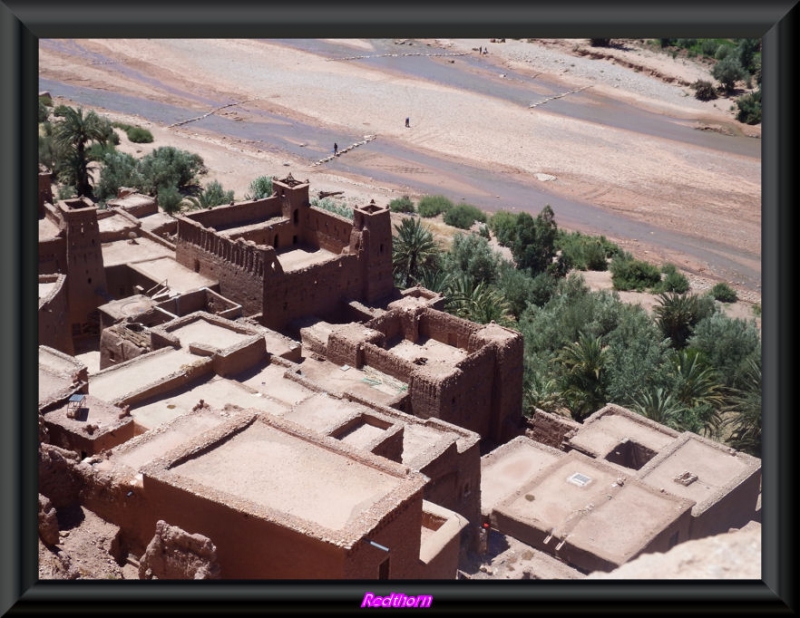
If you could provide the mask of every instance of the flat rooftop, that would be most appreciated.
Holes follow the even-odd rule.
[[[587,420],[569,441],[570,445],[598,457],[603,457],[612,451],[624,440],[639,444],[656,453],[660,452],[677,438],[678,432],[650,422],[644,417],[639,418],[634,412],[627,413],[634,416],[627,416],[625,412],[615,413],[613,408],[608,411]]]
[[[293,407],[291,411],[287,412],[284,417],[291,421],[315,431],[325,434],[342,424],[348,419],[368,410],[356,403],[335,398],[323,393],[316,393]]]
[[[695,435],[687,432],[676,441],[675,445],[650,462],[646,467],[640,470],[638,478],[644,483],[658,490],[662,489],[674,495],[693,500],[698,503],[695,510],[702,509],[711,502],[721,498],[741,480],[760,469],[759,460],[719,444],[706,441]]]
[[[152,232],[152,231],[166,226],[177,225],[175,218],[164,212],[159,211],[159,212],[140,217],[139,218],[142,229]]]
[[[138,237],[137,226],[135,222],[117,212],[116,212],[111,209],[112,214],[100,217],[98,217],[98,228],[100,233],[111,233],[124,231],[126,230],[136,232]]]
[[[277,364],[268,363],[258,368],[249,370],[243,374],[235,376],[236,380],[254,389],[290,406],[298,404],[316,392],[296,382],[284,377],[287,368]]]
[[[166,349],[166,352],[159,351],[140,356],[128,362],[116,366],[90,376],[89,387],[91,393],[95,396],[108,402],[112,402],[127,395],[134,393],[144,387],[158,382],[168,375],[178,371],[183,365],[190,365],[203,359],[183,349]]]
[[[150,312],[157,306],[158,302],[144,295],[137,294],[123,299],[110,301],[97,309],[107,314],[117,321],[127,318],[135,318],[141,314]]]
[[[321,248],[299,247],[295,247],[278,252],[277,257],[285,273],[302,269],[329,261],[339,256],[329,251]]]
[[[178,337],[182,346],[187,348],[193,344],[204,344],[221,350],[232,347],[251,339],[254,335],[240,333],[200,317],[170,331],[174,335]]]
[[[331,530],[341,530],[349,523],[401,485],[402,479],[345,454],[286,432],[258,420],[215,445],[172,467],[170,471],[178,476],[258,505],[314,523]]]
[[[200,400],[215,408],[223,409],[228,403],[246,409],[253,408],[276,415],[283,415],[289,410],[289,406],[248,388],[237,382],[216,375],[209,380],[173,391],[154,401],[150,401],[144,405],[131,406],[131,414],[139,426],[146,430],[157,428],[170,422],[180,416],[191,413]]]
[[[175,252],[161,244],[144,237],[140,237],[136,239],[136,244],[132,244],[127,240],[120,240],[102,244],[103,263],[106,268],[112,266],[127,264],[144,260],[162,257],[174,257]],[[159,281],[164,280],[162,276]]]
[[[38,219],[38,237],[39,241],[48,240],[58,237],[59,230],[58,226],[47,217]]]
[[[38,397],[39,405],[49,402],[53,398],[61,394],[66,394],[67,390],[73,385],[72,380],[67,376],[63,374],[53,372],[40,364],[38,370]]]
[[[337,394],[351,393],[362,396],[381,404],[388,405],[407,392],[408,384],[365,365],[362,369],[348,366],[341,366],[325,359],[319,360],[314,357],[307,357],[300,366],[303,375],[329,392]]]
[[[518,489],[538,475],[541,471],[565,455],[565,453],[539,443],[520,435],[481,458],[481,510],[484,515],[489,515],[495,507]]]
[[[423,365],[427,368],[443,374],[451,373],[456,363],[467,357],[467,351],[430,338],[425,339],[421,338],[416,344],[406,339],[402,339],[390,346],[388,350],[399,357],[417,364]]]
[[[193,271],[178,263],[174,258],[174,252],[163,256],[136,262],[129,266],[143,274],[153,281],[159,283],[166,281],[166,284],[171,290],[182,293],[204,287],[211,287],[217,285],[216,281]]]
[[[53,373],[70,375],[78,373],[83,369],[85,369],[85,365],[73,357],[55,351],[45,346],[39,346],[38,351],[38,365],[45,368]]]
[[[111,457],[111,463],[121,463],[138,471],[142,467],[173,449],[183,445],[193,438],[208,430],[219,426],[229,420],[230,414],[223,414],[219,410],[211,408],[202,408],[192,412],[176,418],[157,429],[143,434],[116,449]]]

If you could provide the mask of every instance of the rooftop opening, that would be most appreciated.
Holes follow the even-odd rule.
[[[651,450],[644,446],[628,439],[624,439],[605,456],[606,461],[636,470],[640,469],[655,456],[656,452]]]

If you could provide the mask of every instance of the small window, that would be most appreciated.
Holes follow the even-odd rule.
[[[389,579],[390,567],[390,560],[388,557],[379,565],[378,579]]]

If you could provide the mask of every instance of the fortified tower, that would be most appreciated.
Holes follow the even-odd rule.
[[[73,338],[89,337],[99,333],[99,317],[97,308],[108,300],[106,281],[97,217],[97,209],[91,201],[84,197],[58,202],[59,213],[65,223],[66,239],[67,279],[70,329]]]
[[[360,242],[357,250],[362,271],[363,291],[363,298],[366,303],[374,303],[390,295],[394,288],[392,265],[392,237],[390,211],[388,207],[380,207],[372,200],[368,205],[355,207],[351,243],[360,235]]]
[[[290,172],[285,179],[273,178],[273,193],[280,198],[282,217],[290,222],[291,237],[283,239],[278,235],[274,236],[273,245],[276,250],[285,246],[298,244],[298,240],[303,241],[303,228],[304,214],[310,206],[309,195],[309,181],[297,181]]]

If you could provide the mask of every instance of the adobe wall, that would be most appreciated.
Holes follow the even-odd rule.
[[[141,218],[150,215],[158,213],[158,205],[156,199],[146,195],[140,194],[133,189],[127,190],[121,188],[118,192],[118,197],[107,201],[107,207],[120,211],[124,211],[137,218]],[[130,196],[134,196],[134,199],[124,199]]]
[[[67,268],[66,245],[66,239],[62,237],[55,237],[44,240],[39,240],[38,245],[38,270],[39,274],[50,274],[65,273]]]
[[[106,243],[130,239],[130,232],[134,232],[138,238],[140,234],[141,223],[136,217],[121,209],[97,210],[97,218],[98,222],[108,218],[114,217],[117,222],[117,229],[108,229],[99,231],[99,239],[101,243]]]
[[[337,310],[339,303],[343,298],[358,296],[362,283],[358,273],[357,257],[349,255],[342,255],[332,260],[299,270],[266,277],[263,286],[263,313],[262,318],[264,326],[276,330],[282,330],[293,320],[299,317],[314,315],[322,317]]]
[[[44,203],[53,203],[52,186],[52,174],[50,170],[39,164],[38,185],[38,208],[39,218],[44,217]]]
[[[536,408],[532,416],[526,420],[527,429],[525,431],[526,436],[542,444],[564,451],[566,443],[579,429],[580,424],[568,418],[546,412]]]
[[[468,351],[470,336],[482,326],[446,313],[437,311],[426,310],[421,313],[419,325],[419,332],[422,337],[428,337],[440,342],[463,349]]]
[[[405,330],[403,327],[400,313],[396,311],[388,311],[383,314],[367,322],[365,326],[373,330],[380,332],[384,335],[386,341],[391,341],[400,338],[406,338],[413,342],[417,341],[405,336]]]
[[[464,518],[455,513],[449,513],[444,509],[426,500],[423,504],[423,525],[433,532],[427,536],[420,549],[420,556],[422,564],[422,573],[420,577],[426,579],[456,579],[459,560],[462,532],[468,523]]]
[[[81,477],[75,474],[74,469],[78,464],[80,459],[76,453],[50,444],[40,444],[38,452],[38,492],[48,498],[57,509],[72,506],[78,503],[83,485]]]
[[[368,366],[397,379],[403,382],[409,382],[409,392],[412,392],[411,385],[415,371],[418,367],[411,362],[395,355],[388,351],[371,343],[364,343],[362,352],[363,364]]]
[[[216,374],[224,377],[228,377],[236,375],[256,365],[262,361],[267,357],[267,352],[265,339],[260,336],[254,336],[249,340],[244,342],[239,345],[229,349],[218,351],[213,355],[213,369]]]
[[[346,247],[350,246],[351,233],[353,229],[352,221],[328,211],[312,207],[304,210],[300,218],[302,222],[301,233],[303,242],[312,246],[321,248],[339,255]]]
[[[340,365],[349,365],[356,368],[360,368],[364,365],[363,356],[363,344],[369,343],[382,348],[385,338],[382,333],[359,324],[346,324],[344,325],[337,325],[328,337],[327,347],[324,353],[330,361]]]
[[[368,205],[354,208],[353,229],[350,240],[350,252],[358,252],[364,282],[363,299],[368,303],[374,303],[391,295],[395,290],[393,277],[392,260],[392,228],[389,208],[376,206],[373,199]]]
[[[152,351],[149,330],[145,329],[138,331],[128,327],[128,323],[123,322],[103,329],[101,333],[99,345],[100,351],[100,362],[99,366],[101,370],[135,358]]]
[[[708,501],[710,505],[698,516],[693,518],[691,528],[691,539],[694,540],[727,532],[732,528],[741,528],[749,521],[756,518],[756,510],[761,483],[760,469],[753,471],[732,488],[724,487]]]
[[[401,503],[381,520],[379,524],[366,534],[364,537],[390,549],[389,553],[375,547],[364,541],[359,542],[347,552],[344,577],[350,579],[377,579],[380,565],[388,556],[390,560],[389,579],[413,579],[422,577],[423,568],[419,558],[422,520],[422,507],[423,501],[422,492],[418,492]]]
[[[215,544],[222,579],[337,579],[345,577],[344,550],[283,526],[251,515],[243,509],[236,508],[236,502],[219,495],[217,500],[183,491],[147,474],[143,480],[150,514],[139,537],[142,543],[149,529],[152,538],[158,518],[189,531],[206,536]],[[214,493],[204,489],[202,493]]]
[[[39,300],[38,313],[38,343],[58,350],[66,354],[73,355],[74,349],[69,330],[65,328],[69,318],[69,313],[66,276],[62,274],[39,275],[39,283],[53,283],[54,287],[46,297]]]
[[[221,295],[241,305],[245,314],[250,315],[261,312],[264,299],[265,278],[270,274],[275,275],[282,274],[282,269],[278,261],[273,248],[254,245],[243,241],[232,241],[203,228],[193,221],[180,217],[178,223],[178,232],[176,240],[176,261],[180,264],[218,282]]]
[[[259,200],[238,202],[233,205],[222,205],[209,209],[194,211],[183,216],[202,225],[207,228],[227,229],[260,223],[274,217],[282,217],[281,202],[275,196]]]

